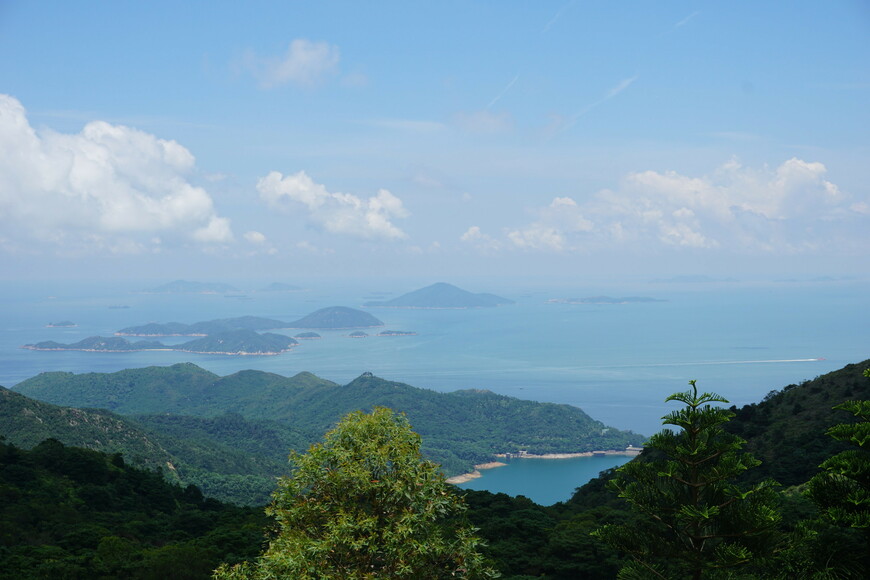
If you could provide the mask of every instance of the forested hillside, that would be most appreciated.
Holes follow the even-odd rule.
[[[128,463],[149,469],[164,468],[174,459],[171,453],[163,447],[158,437],[153,436],[128,419],[108,411],[100,409],[82,409],[59,406],[35,400],[0,386],[0,436],[19,447],[28,449],[49,438],[54,438],[68,445],[82,447],[110,453],[123,453]],[[168,476],[172,478],[173,472],[169,471]]]
[[[792,384],[769,392],[762,401],[739,408],[733,407],[736,415],[727,428],[748,441],[747,449],[762,460],[762,465],[746,474],[755,481],[771,476],[785,486],[805,483],[823,460],[848,447],[829,437],[821,436],[832,424],[855,421],[841,411],[834,411],[832,407],[847,400],[870,399],[870,380],[863,375],[864,370],[870,367],[870,359],[798,384]]]
[[[162,472],[133,469],[119,454],[109,455],[65,446],[51,439],[27,451],[0,441],[0,578],[70,577],[207,578],[215,564],[250,559],[261,550],[268,521],[258,508],[234,508],[202,497],[198,489],[167,483]],[[843,447],[824,433],[833,425],[855,421],[848,413],[831,408],[846,399],[870,399],[870,379],[861,375],[870,360],[769,394],[764,401],[734,411],[738,414],[727,426],[748,439],[747,448],[762,456],[765,463],[746,472],[753,479],[772,475],[782,483],[780,546],[774,556],[751,569],[754,578],[794,578],[828,568],[827,577],[866,578],[868,559],[865,534],[820,519],[813,503],[792,483],[803,484],[819,471],[819,464]],[[484,549],[506,580],[598,578],[613,579],[625,560],[589,534],[606,523],[631,523],[639,516],[605,486],[614,473],[610,471],[580,487],[569,501],[544,508],[524,498],[484,492],[461,492],[469,506],[468,517],[489,545]],[[234,413],[214,417],[136,416],[143,433],[159,431],[173,445],[153,444],[171,458],[197,451],[201,461],[192,468],[238,471],[269,463],[268,450],[276,446],[296,447],[307,432],[284,431],[268,421],[251,421]],[[74,435],[76,424],[89,426],[91,434],[120,433],[120,439],[140,436],[127,428],[125,420],[106,412],[65,409],[33,401],[4,389],[1,408],[18,410],[2,417],[5,426],[14,415],[38,415],[46,425],[56,421]],[[365,375],[345,387],[327,386],[328,393],[345,388],[356,402],[382,396],[403,402],[411,387]],[[513,407],[506,399],[469,391],[455,395],[467,405],[483,395],[482,407]],[[540,408],[536,421],[559,421],[559,408]],[[325,411],[314,406],[310,426],[325,419]],[[804,456],[795,450],[808,449]]]
[[[252,433],[253,441],[268,431],[271,437],[285,437],[297,448],[302,436],[307,444],[314,442],[349,412],[383,405],[407,414],[415,430],[423,437],[423,451],[452,475],[470,470],[474,464],[493,460],[493,454],[524,449],[531,453],[574,452],[621,448],[642,443],[642,436],[608,427],[574,406],[526,401],[483,391],[437,392],[379,378],[366,373],[343,387],[305,372],[289,377],[258,371],[243,371],[222,378],[189,363],[163,367],[151,367],[106,374],[44,373],[16,385],[17,392],[60,405],[106,407],[118,413],[133,415],[159,433],[173,433],[178,441],[186,437],[181,431],[192,422],[175,418],[179,416],[215,417],[233,411],[249,422],[271,421]],[[212,430],[207,438],[203,431],[190,435],[201,441],[208,439],[229,446],[236,446],[229,431]],[[273,461],[275,452],[263,456],[271,438],[252,448],[252,454]],[[215,489],[202,471],[191,480],[209,490]],[[257,476],[275,476],[283,472],[259,470]],[[172,415],[158,420],[143,415]],[[185,464],[190,466],[193,461],[188,454]],[[167,442],[168,447],[176,448],[180,445]]]
[[[76,447],[67,447],[55,440],[46,440],[30,450],[24,450],[0,441],[0,578],[14,580],[41,578],[93,579],[97,578],[178,579],[209,578],[211,570],[223,561],[237,561],[253,557],[260,550],[268,520],[259,508],[242,508],[206,498],[193,486],[183,487],[166,482],[161,472],[142,470],[128,466],[120,454],[109,455]]]
[[[763,401],[741,408],[731,407],[737,414],[725,427],[747,439],[746,449],[762,460],[762,464],[747,471],[743,479],[750,484],[770,477],[782,484],[780,508],[782,515],[781,556],[749,578],[864,578],[870,569],[870,552],[866,534],[859,530],[844,529],[817,518],[816,508],[804,494],[805,484],[820,471],[820,463],[850,446],[825,434],[833,425],[855,422],[855,417],[832,407],[846,400],[870,400],[870,379],[863,374],[870,366],[870,359],[801,383],[771,391]],[[498,562],[506,580],[526,580],[531,577],[552,580],[569,580],[577,578],[614,579],[621,564],[620,555],[588,535],[603,524],[632,522],[637,516],[624,501],[605,487],[616,471],[609,470],[577,489],[569,501],[548,507],[537,506],[525,498],[473,491],[465,492],[470,517],[488,543],[485,553]],[[817,576],[801,575],[789,566],[832,566],[834,571]],[[645,453],[633,461],[645,461]]]

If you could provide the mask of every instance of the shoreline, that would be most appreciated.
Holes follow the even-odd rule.
[[[569,459],[582,457],[605,456],[612,455],[635,456],[640,454],[643,448],[629,448],[631,449],[613,450],[602,450],[568,453],[559,453],[537,454],[524,453],[516,454],[508,453],[504,454],[495,454],[496,457],[512,459]]]
[[[480,470],[492,469],[507,465],[506,463],[495,461],[482,464],[478,464],[474,466],[474,471],[468,473],[462,474],[445,479],[445,482],[451,484],[460,484],[482,477]]]
[[[281,351],[257,352],[198,351],[173,348],[151,348],[118,350],[114,349],[61,348],[49,348],[35,347],[31,345],[22,345],[21,349],[44,352],[87,352],[110,353],[139,352],[182,352],[196,354],[212,354],[228,356],[276,356],[291,351],[293,347]]]
[[[528,453],[517,454],[507,453],[495,454],[495,457],[506,459],[538,459],[551,460],[570,459],[583,457],[606,456],[613,456],[617,455],[634,457],[640,454],[642,448],[632,448],[617,450],[607,450],[567,453],[530,454]],[[448,478],[445,481],[450,484],[460,484],[477,479],[483,476],[481,470],[491,469],[508,465],[508,464],[501,461],[494,461],[492,462],[475,465],[473,471]]]

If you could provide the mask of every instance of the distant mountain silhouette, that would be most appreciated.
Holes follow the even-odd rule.
[[[433,284],[424,288],[404,294],[392,300],[367,302],[364,306],[371,307],[414,308],[430,308],[434,309],[445,308],[471,308],[492,307],[514,303],[512,301],[493,294],[483,293],[475,294],[459,288],[448,283],[441,282]]]

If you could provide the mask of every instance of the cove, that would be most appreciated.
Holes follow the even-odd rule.
[[[570,499],[576,489],[598,475],[601,471],[622,465],[633,457],[623,455],[608,455],[562,459],[520,458],[507,459],[507,465],[481,471],[482,477],[457,485],[460,489],[485,490],[495,493],[503,493],[514,496],[522,495],[541,505],[549,505]]]

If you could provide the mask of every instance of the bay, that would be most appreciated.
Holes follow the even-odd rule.
[[[541,505],[548,505],[569,500],[576,488],[581,486],[605,470],[622,465],[633,458],[628,456],[609,455],[560,459],[528,458],[516,458],[507,460],[507,465],[481,471],[482,477],[458,485],[461,489],[482,490],[516,496],[522,495]]]

